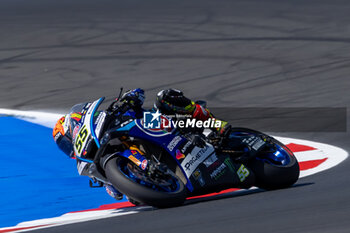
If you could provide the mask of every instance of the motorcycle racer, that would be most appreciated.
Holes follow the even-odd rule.
[[[175,89],[161,90],[157,95],[153,110],[157,110],[166,115],[173,114],[187,114],[196,119],[205,121],[210,118],[215,118],[208,109],[192,101],[183,95],[183,92]],[[71,158],[75,158],[73,143],[76,135],[79,130],[79,123],[82,118],[82,113],[83,109],[88,103],[84,104],[80,104],[73,106],[70,113],[60,118],[57,122],[53,130],[53,138],[60,149]],[[126,110],[122,117],[133,119],[138,118],[142,118],[144,110],[142,107],[145,97],[144,90],[137,88],[138,89],[130,90],[123,94],[120,101]],[[106,190],[109,195],[118,200],[122,198],[123,195],[116,190],[111,184],[104,184]],[[77,162],[77,168],[80,175],[89,175],[87,171],[88,165],[89,164],[79,159]],[[227,122],[221,121],[221,127],[215,129],[219,135],[223,135],[230,129],[230,125]],[[85,158],[93,158],[96,151],[91,149],[87,149],[84,155]],[[96,115],[102,114],[101,112],[97,112]],[[93,179],[95,177],[89,177]]]
[[[163,90],[158,93],[156,100],[154,104],[154,108],[159,110],[162,114],[169,115],[176,113],[177,114],[185,114],[189,115],[193,118],[204,121],[210,118],[214,119],[221,122],[220,127],[216,128],[216,129],[221,136],[231,127],[227,122],[216,119],[213,115],[208,109],[184,96],[183,92],[179,90],[173,89],[166,89],[168,90]]]

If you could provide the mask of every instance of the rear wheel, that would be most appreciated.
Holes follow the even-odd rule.
[[[268,189],[277,189],[284,188],[288,187],[292,185],[298,180],[300,171],[298,163],[293,153],[284,145],[280,142],[273,138],[269,138],[273,142],[274,148],[266,151],[262,151],[257,157],[250,162],[249,166],[255,174],[256,178],[256,184],[259,188]]]
[[[138,202],[160,208],[163,208],[177,206],[183,204],[186,198],[186,190],[184,185],[180,179],[170,174],[162,174],[156,177],[152,176],[148,173],[142,170],[128,159],[120,157],[116,157],[107,162],[105,171],[108,179],[118,190],[132,199]]]
[[[300,172],[299,166],[298,162],[293,153],[282,143],[272,137],[257,131],[248,129],[240,128],[236,128],[236,132],[242,132],[242,135],[258,135],[263,137],[268,140],[268,145],[253,158],[247,162],[247,166],[254,172],[256,180],[255,186],[261,188],[270,190],[273,189],[285,188],[291,186],[298,180]],[[239,136],[239,133],[235,135]]]

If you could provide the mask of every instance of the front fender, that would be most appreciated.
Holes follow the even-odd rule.
[[[129,160],[139,167],[143,170],[147,169],[148,161],[138,150],[131,148],[132,149],[128,149],[121,152],[117,152],[103,157],[101,163],[103,168],[105,169],[105,166],[109,160],[115,157],[120,156],[118,157],[123,157]]]

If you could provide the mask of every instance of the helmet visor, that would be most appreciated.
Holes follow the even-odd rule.
[[[58,142],[56,142],[60,150],[61,150],[66,154],[71,157],[72,155],[73,157],[73,149],[72,140],[66,135],[64,135],[60,137],[57,141]]]

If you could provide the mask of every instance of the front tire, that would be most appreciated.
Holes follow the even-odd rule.
[[[183,183],[179,178],[172,176],[173,181],[176,182],[176,190],[164,191],[156,190],[149,186],[142,185],[142,181],[135,179],[130,178],[131,175],[128,172],[127,168],[137,169],[137,166],[125,158],[117,157],[109,160],[106,165],[105,170],[106,175],[108,179],[113,185],[118,190],[132,199],[138,202],[160,208],[164,208],[178,206],[183,204],[186,198],[186,191],[185,187]],[[142,174],[147,178],[147,173]]]

